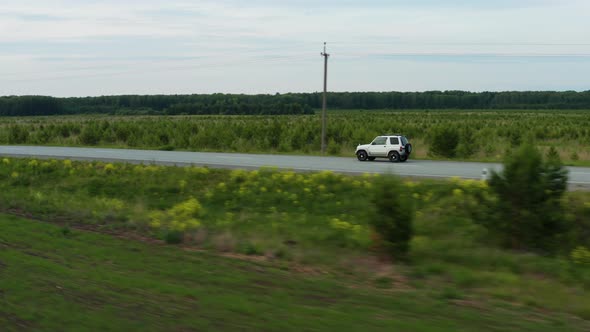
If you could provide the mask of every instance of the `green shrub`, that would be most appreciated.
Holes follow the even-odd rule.
[[[468,128],[466,128],[461,131],[460,135],[460,139],[458,144],[456,148],[456,156],[464,158],[469,158],[478,151],[479,147],[475,139],[473,131]]]
[[[179,231],[172,230],[168,230],[164,232],[164,241],[168,244],[179,244],[183,242],[184,233]]]
[[[341,147],[340,145],[336,143],[336,141],[332,138],[328,141],[327,151],[329,155],[337,155],[340,153]]]
[[[404,186],[398,178],[391,176],[385,176],[382,180],[377,183],[372,201],[374,212],[370,219],[370,223],[377,235],[378,247],[391,258],[402,261],[407,259],[410,248],[410,241],[413,235],[413,229],[414,209],[412,201]]]
[[[82,131],[79,137],[79,140],[81,144],[86,145],[97,145],[100,141],[102,136],[100,130],[97,125],[94,122],[93,124],[83,127]]]
[[[457,288],[451,287],[445,287],[440,293],[440,298],[444,300],[450,300],[448,301],[454,300],[458,300],[464,297],[462,293]]]
[[[66,225],[67,226],[63,226],[60,230],[61,234],[65,237],[67,237],[72,234],[72,231],[70,227]]]
[[[457,148],[459,144],[459,140],[460,136],[458,130],[454,128],[445,126],[443,127],[438,127],[434,129],[431,135],[430,142],[430,152],[437,156],[441,156],[451,158],[455,157],[457,153]]]
[[[172,145],[166,145],[159,147],[158,150],[163,151],[174,151],[175,149],[176,148]]]
[[[389,277],[385,276],[381,276],[383,277],[378,277],[373,281],[376,288],[385,289],[389,289],[391,288],[393,283],[393,279]]]
[[[8,143],[11,144],[20,144],[27,143],[28,141],[29,135],[29,131],[25,126],[17,125],[19,124],[14,124],[9,127],[8,139]]]
[[[514,249],[531,250],[540,250],[546,252],[554,252],[560,248],[559,239],[567,231],[568,227],[560,200],[566,190],[567,184],[567,172],[562,165],[556,150],[552,148],[549,152],[546,161],[536,148],[529,144],[524,144],[516,151],[507,157],[504,164],[504,169],[502,173],[492,172],[490,187],[498,198],[497,204],[498,218],[490,218],[485,224],[491,231],[497,235],[504,246]]]
[[[578,153],[575,151],[570,155],[570,159],[573,161],[578,161],[580,159]]]
[[[262,255],[263,253],[261,249],[255,244],[251,242],[247,241],[240,244],[238,250],[240,253],[251,256],[256,255]]]

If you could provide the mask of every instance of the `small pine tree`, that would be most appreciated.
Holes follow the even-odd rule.
[[[555,149],[550,149],[546,162],[538,150],[530,144],[524,144],[520,149],[508,156],[504,164],[504,169],[502,173],[493,172],[489,185],[498,197],[498,219],[487,221],[486,226],[498,236],[504,245],[513,249],[536,250],[547,252],[557,251],[559,245],[558,240],[560,235],[567,231],[567,227],[563,217],[563,210],[560,200],[566,190],[567,182],[567,172],[564,168]]]
[[[457,148],[459,144],[459,140],[460,136],[457,129],[444,126],[446,127],[441,127],[435,128],[431,136],[430,143],[430,152],[435,155],[451,158],[455,157],[457,153]]]
[[[392,176],[385,176],[377,185],[372,200],[374,212],[370,219],[370,223],[376,233],[380,242],[376,245],[383,250],[383,252],[393,259],[402,261],[407,260],[410,247],[410,241],[413,235],[413,224],[414,212],[413,203],[411,200],[400,180]]]
[[[461,131],[460,140],[456,148],[456,155],[460,157],[466,158],[470,157],[477,152],[479,148],[477,144],[472,130],[468,128],[466,128]]]

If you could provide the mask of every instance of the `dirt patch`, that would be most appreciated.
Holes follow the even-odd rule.
[[[21,252],[27,255],[44,259],[50,260],[51,258],[48,256],[42,254],[38,252],[28,251],[30,250],[25,250]]]
[[[1,312],[0,310],[0,321],[4,321],[8,323],[8,327],[17,327],[19,331],[26,331],[33,330],[36,328],[35,327],[34,323],[23,319],[13,314],[9,313]]]
[[[26,247],[12,243],[4,242],[0,242],[0,248],[4,248],[6,249],[10,248],[11,249],[20,250],[26,248]]]
[[[481,310],[489,310],[483,302],[476,301],[474,300],[470,300],[460,299],[462,300],[456,299],[458,300],[451,300],[450,302],[458,306],[466,307]]]
[[[277,288],[277,284],[271,281],[267,280],[255,280],[252,282],[256,285],[266,288]]]
[[[316,294],[307,294],[309,295],[305,295],[304,298],[309,301],[315,302],[319,302],[327,304],[334,304],[338,302],[338,299],[325,296]]]
[[[100,297],[93,293],[84,292],[80,292],[80,290],[71,290],[58,285],[54,285],[56,291],[63,296],[63,298],[70,302],[89,308],[93,308],[102,307],[109,302],[105,299]]]

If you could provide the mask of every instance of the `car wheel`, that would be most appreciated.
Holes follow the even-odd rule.
[[[400,158],[400,156],[398,152],[396,151],[391,151],[388,155],[389,160],[392,162],[399,162]]]
[[[357,154],[357,159],[360,161],[366,161],[368,157],[367,153],[364,151],[358,151]]]
[[[377,158],[375,157],[368,157],[369,162],[370,161],[373,161]]]

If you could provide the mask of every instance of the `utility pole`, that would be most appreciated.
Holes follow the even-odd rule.
[[[321,150],[322,154],[326,154],[326,119],[327,97],[327,80],[328,58],[330,56],[326,51],[326,42],[324,42],[324,50],[321,54],[324,58],[324,85],[323,96],[322,117],[322,121],[321,144]]]

